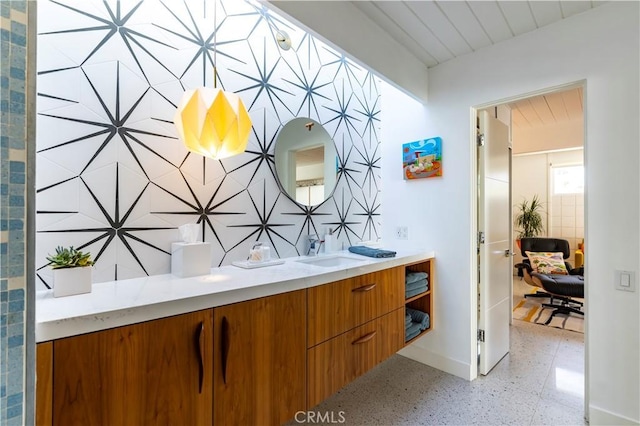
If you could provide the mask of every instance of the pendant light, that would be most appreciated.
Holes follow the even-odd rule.
[[[187,90],[184,94],[174,117],[174,123],[177,129],[179,137],[189,151],[214,159],[221,159],[242,153],[246,149],[252,126],[250,117],[241,98],[234,93],[217,88],[216,52],[217,26],[214,35],[214,88],[200,87],[194,90]],[[214,0],[214,25],[216,25],[216,6],[217,0]]]

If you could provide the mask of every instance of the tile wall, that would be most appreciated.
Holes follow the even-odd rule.
[[[27,1],[0,1],[0,33],[1,37],[0,70],[0,108],[1,112],[0,129],[0,303],[1,307],[0,340],[0,425],[20,425],[24,423],[25,355],[25,303],[26,279],[25,275],[26,173],[26,79]]]
[[[170,243],[179,239],[178,226],[187,223],[200,223],[201,234],[213,247],[212,266],[246,258],[250,246],[257,240],[269,244],[275,257],[303,255],[308,234],[322,235],[330,228],[336,230],[338,244],[347,246],[361,240],[376,240],[380,233],[380,218],[379,82],[371,73],[337,51],[256,2],[236,0],[185,2],[121,0],[123,1],[38,1],[37,228],[36,260],[38,288],[44,290],[52,285],[45,258],[59,245],[80,247],[91,252],[96,259],[94,283],[170,272]],[[240,94],[253,120],[253,130],[246,153],[219,162],[188,153],[177,139],[172,119],[184,90],[204,85],[213,87],[213,60],[217,61],[220,87]],[[274,149],[279,129],[294,117],[309,117],[324,125],[336,144],[338,184],[332,197],[319,206],[307,207],[294,203],[278,187],[274,163]],[[279,29],[287,32],[293,43],[289,51],[279,49],[274,36]]]

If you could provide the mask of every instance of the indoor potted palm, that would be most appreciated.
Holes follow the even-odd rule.
[[[65,248],[58,246],[54,255],[49,255],[46,259],[50,262],[46,265],[51,267],[53,271],[54,297],[59,297],[91,292],[92,272],[92,266],[94,262],[91,258],[90,253],[81,251],[72,247]]]
[[[544,231],[543,221],[541,213],[542,209],[542,205],[537,195],[534,195],[530,202],[525,199],[517,206],[517,213],[514,222],[515,225],[518,229],[518,233],[516,241],[519,248],[521,238],[535,237]]]

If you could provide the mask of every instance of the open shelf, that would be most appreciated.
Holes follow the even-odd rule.
[[[422,261],[407,265],[404,270],[407,272],[424,272],[428,273],[428,289],[424,292],[406,299],[405,302],[405,307],[409,307],[429,314],[430,325],[428,329],[425,330],[410,340],[405,342],[404,347],[410,344],[432,330],[434,326],[433,303],[433,294],[435,283],[435,270],[434,259],[427,259],[429,260]]]

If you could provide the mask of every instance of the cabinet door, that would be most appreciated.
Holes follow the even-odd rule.
[[[54,359],[53,422],[58,425],[212,425],[212,375],[213,309],[58,340],[54,342]]]
[[[219,425],[279,425],[294,417],[295,413],[306,408],[306,289],[220,307],[214,309],[214,328],[215,332],[214,357],[214,424]]]

